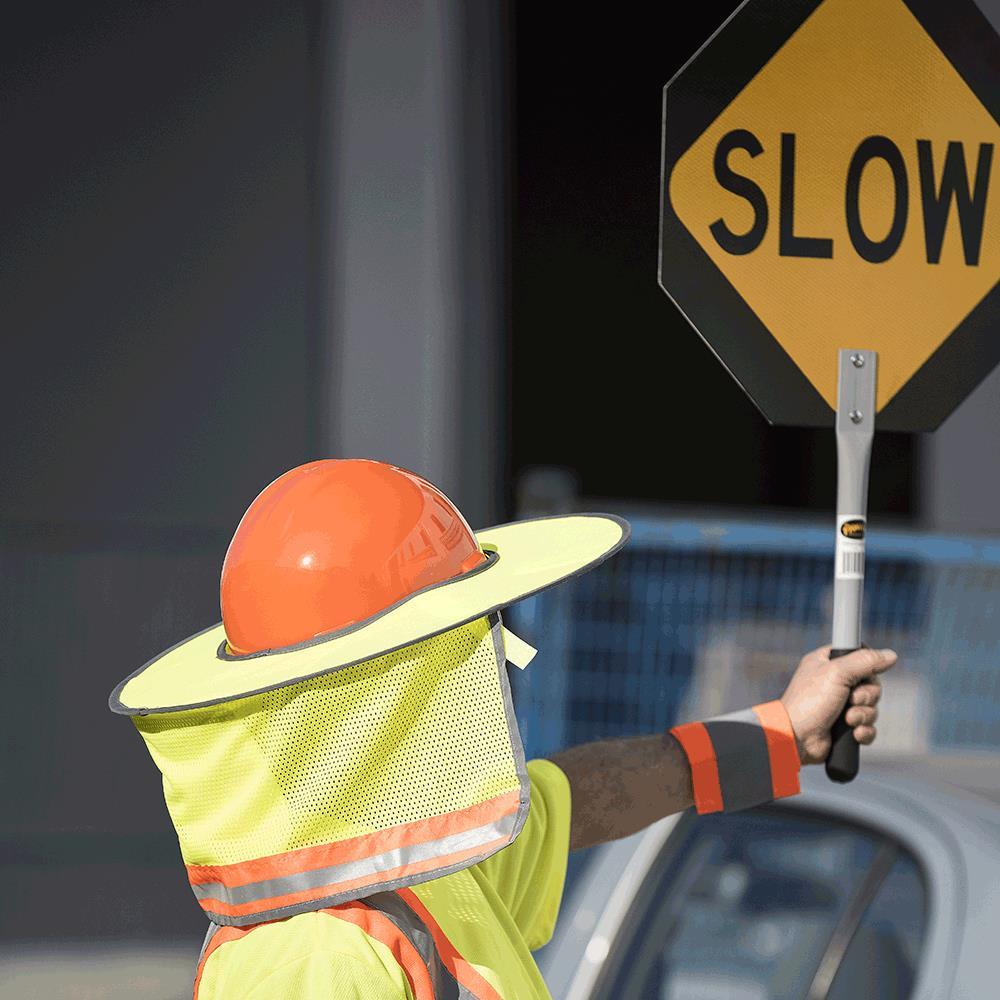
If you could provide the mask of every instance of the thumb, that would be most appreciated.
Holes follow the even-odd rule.
[[[831,661],[831,665],[835,668],[845,684],[852,687],[869,677],[886,671],[897,662],[897,654],[891,649],[874,650],[870,649],[860,649]]]

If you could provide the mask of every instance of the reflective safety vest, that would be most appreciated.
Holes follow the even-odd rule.
[[[473,966],[464,960],[443,932],[434,918],[412,890],[406,888],[377,894],[317,911],[330,917],[353,924],[390,950],[404,973],[414,1000],[502,1000],[500,995]],[[199,1000],[199,989],[206,964],[217,949],[242,938],[267,924],[258,924],[240,927],[211,924],[200,954],[194,988],[194,1000]]]
[[[489,998],[493,1000],[552,1000],[532,953],[551,939],[559,910],[567,864],[571,814],[570,782],[556,764],[543,759],[527,762],[531,805],[521,834],[513,844],[478,863],[412,886],[384,886],[371,895],[319,905],[307,912],[235,923],[213,922],[197,970],[197,1000],[424,1000],[431,997]]]

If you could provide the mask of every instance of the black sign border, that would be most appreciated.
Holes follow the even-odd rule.
[[[659,284],[771,424],[831,427],[834,412],[678,218],[667,195],[669,179],[677,161],[824,0],[745,0],[663,88]],[[880,412],[876,424],[882,430],[927,431],[936,429],[1000,361],[1000,285],[999,281]],[[1000,37],[973,0],[902,0],[990,113],[1000,124]],[[845,347],[868,348],[864,343],[844,343]],[[701,330],[713,330],[711,340]]]

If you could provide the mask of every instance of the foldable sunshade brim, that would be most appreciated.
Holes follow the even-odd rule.
[[[223,624],[215,625],[160,654],[118,685],[109,698],[110,709],[122,715],[140,715],[179,711],[236,700],[373,659],[489,614],[598,565],[622,547],[629,537],[629,523],[613,514],[575,514],[520,521],[476,532],[479,544],[491,558],[484,566],[438,585],[422,590],[366,621],[289,648],[241,657],[226,656]]]

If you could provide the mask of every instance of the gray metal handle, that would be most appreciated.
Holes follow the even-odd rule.
[[[832,646],[831,660],[861,647],[861,618],[864,583],[868,487],[876,402],[877,356],[873,351],[848,349],[839,351],[838,402],[836,420],[838,472],[835,569],[834,580]],[[844,717],[847,705],[831,731],[831,749],[826,762],[827,775],[836,782],[849,782],[857,775],[859,766],[858,746]]]

